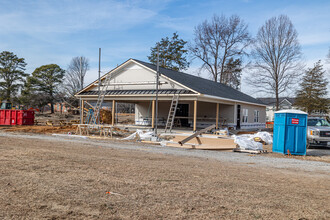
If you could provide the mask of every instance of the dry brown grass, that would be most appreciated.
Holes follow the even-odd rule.
[[[61,126],[63,127],[57,126],[40,126],[35,125],[31,126],[8,126],[0,127],[0,131],[1,130],[9,132],[13,132],[32,133],[50,134],[55,133],[62,133],[64,134],[70,132],[74,133],[76,130],[76,126]]]
[[[330,178],[317,172],[309,173],[300,171],[296,172],[277,169],[254,168],[238,164],[195,158],[181,157],[159,154],[152,154],[147,151],[133,151],[107,148],[69,142],[58,142],[35,139],[29,139],[6,137],[0,137],[0,219],[64,219],[220,219],[330,219],[329,200],[329,191]],[[106,192],[114,192],[122,195],[113,195]]]

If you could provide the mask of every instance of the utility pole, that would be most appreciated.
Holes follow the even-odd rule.
[[[156,82],[156,101],[155,105],[156,103],[155,110],[155,135],[157,135],[158,123],[158,94],[159,78],[159,43],[157,46],[157,65]]]
[[[98,91],[100,95],[100,87],[101,83],[100,79],[101,71],[101,48],[99,48],[99,63],[98,78]]]
[[[80,65],[79,69],[80,77],[80,90],[84,89],[83,88],[82,71],[82,58],[80,55]],[[82,109],[82,100],[80,96],[79,102],[80,116],[80,124],[83,124],[83,117],[82,117],[84,113],[84,109]]]
[[[98,96],[99,96],[98,98],[100,99],[100,92],[101,80],[101,76],[100,78],[101,74],[101,48],[99,48],[99,64],[98,79]],[[103,106],[99,106],[101,107],[98,109],[98,117],[97,121],[98,119],[98,124],[100,124],[100,108]]]
[[[80,87],[81,91],[83,88],[83,80],[82,65],[82,56],[80,56],[80,85],[81,89]]]

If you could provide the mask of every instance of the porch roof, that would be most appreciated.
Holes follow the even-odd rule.
[[[156,90],[107,90],[106,93],[106,95],[131,95],[148,94],[156,94]],[[158,94],[195,94],[191,91],[182,89],[162,89],[158,91]],[[85,91],[79,94],[83,95],[98,95],[98,91]]]

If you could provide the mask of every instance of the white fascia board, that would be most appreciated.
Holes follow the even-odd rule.
[[[210,95],[201,94],[200,97],[210,98],[213,99],[226,101],[230,101],[236,103],[241,103],[253,105],[262,106],[266,107],[267,106],[263,104],[251,103],[253,102],[248,102],[237,100],[232,99],[224,98],[219,97]]]
[[[156,85],[156,82],[152,81],[142,81],[138,82],[125,82],[111,83],[111,86],[118,85]],[[160,80],[159,85],[168,84],[168,82],[162,81],[161,82]],[[98,82],[93,85],[98,86]],[[103,85],[101,84],[101,86],[105,86]]]
[[[200,93],[180,83],[179,83],[176,81],[168,77],[161,73],[160,73],[162,77],[163,77],[168,80],[185,88],[194,92],[199,95],[200,95]],[[147,67],[140,63],[134,60],[132,60],[133,62],[146,69],[156,74],[157,74],[157,71],[154,70],[148,67]]]

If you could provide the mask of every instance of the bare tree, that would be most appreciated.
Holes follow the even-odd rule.
[[[301,56],[301,49],[297,37],[298,36],[297,32],[289,18],[285,15],[281,15],[277,17],[273,17],[265,22],[265,23],[258,31],[252,52],[252,56],[254,60],[252,67],[252,71],[251,75],[248,79],[248,81],[252,86],[256,87],[258,91],[262,91],[269,94],[275,95],[276,101],[276,110],[279,110],[279,96],[289,88],[292,84],[297,83],[299,74],[301,73],[302,67],[300,62]]]
[[[87,58],[82,56],[78,57],[76,57],[72,58],[72,59],[65,74],[65,90],[72,96],[82,89],[84,85],[84,78],[86,74],[86,73],[89,69],[89,62]]]
[[[245,50],[252,41],[249,33],[247,29],[248,25],[237,15],[233,15],[227,19],[223,14],[220,17],[215,14],[210,22],[206,20],[202,23],[195,27],[195,37],[193,43],[189,47],[189,49],[194,58],[200,59],[203,63],[200,70],[204,69],[210,74],[215,82],[227,83],[224,76],[225,66],[228,59],[233,58],[240,58],[246,54]]]
[[[329,51],[327,55],[327,63],[329,63],[330,65],[330,49],[329,47]]]

